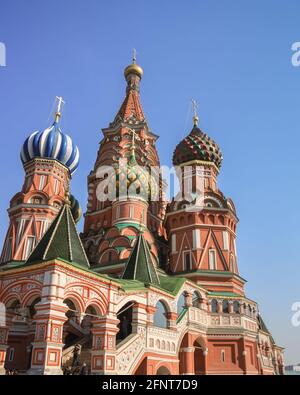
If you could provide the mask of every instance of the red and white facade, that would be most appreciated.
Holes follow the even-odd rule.
[[[148,168],[160,165],[155,145],[157,136],[150,131],[140,101],[139,86],[142,75],[142,69],[134,63],[125,70],[127,84],[126,97],[113,122],[104,131],[94,168],[88,177],[88,203],[81,240],[90,264],[88,269],[59,258],[26,264],[26,260],[65,203],[71,177],[69,168],[56,159],[36,157],[24,165],[25,177],[23,189],[12,198],[8,212],[10,221],[1,257],[0,276],[0,370],[17,369],[27,374],[62,374],[62,367],[71,364],[75,346],[80,346],[80,363],[86,362],[92,374],[149,374],[181,374],[186,375],[203,374],[283,374],[283,349],[277,346],[258,313],[258,305],[244,294],[245,280],[239,275],[236,248],[237,214],[232,200],[226,198],[218,188],[217,179],[219,168],[213,161],[195,158],[179,164],[178,171],[182,193],[187,179],[193,194],[197,193],[197,184],[203,185],[202,210],[193,210],[190,202],[182,199],[165,202],[162,181],[159,177],[159,198],[154,201],[133,196],[125,201],[98,201],[96,192],[101,178],[96,177],[99,166],[118,166],[119,159],[130,157],[134,140],[134,158],[139,165]],[[149,257],[160,278],[160,285],[145,284],[135,279],[122,279],[122,275],[141,229],[149,250]],[[127,182],[142,187],[141,176],[134,174]],[[122,325],[124,318],[129,321],[126,331]],[[188,165],[188,173],[183,172]]]

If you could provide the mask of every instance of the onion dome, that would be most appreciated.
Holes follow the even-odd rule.
[[[82,215],[82,211],[79,203],[77,199],[72,195],[70,195],[70,206],[72,215],[75,223],[77,224],[80,220]]]
[[[130,198],[139,198],[148,201],[156,197],[158,193],[158,183],[147,168],[139,165],[136,160],[134,142],[133,144],[128,162],[123,167],[122,163],[116,168],[115,172],[110,179],[110,184],[116,186],[113,191],[114,196],[110,196],[110,200],[127,197]]]
[[[138,76],[141,79],[143,75],[143,70],[140,66],[136,64],[136,51],[135,48],[133,51],[133,55],[132,64],[131,64],[125,68],[124,73],[125,78],[127,81],[127,77],[131,74],[134,74]]]
[[[142,78],[143,74],[143,69],[141,67],[134,63],[132,63],[132,64],[126,67],[124,71],[124,75],[126,79],[129,74],[135,74]]]
[[[72,175],[77,168],[79,163],[79,151],[77,146],[73,142],[70,136],[62,132],[59,126],[60,110],[61,101],[60,102],[54,123],[49,127],[42,131],[37,131],[31,134],[24,142],[21,152],[21,159],[24,164],[35,158],[55,159],[67,167]]]
[[[173,156],[173,162],[174,166],[178,166],[188,162],[194,161],[198,160],[199,161],[211,162],[215,164],[218,169],[220,169],[222,160],[223,159],[221,151],[218,145],[206,134],[199,129],[197,125],[198,121],[198,117],[194,117],[194,126],[192,130],[189,135],[184,138],[176,147]]]

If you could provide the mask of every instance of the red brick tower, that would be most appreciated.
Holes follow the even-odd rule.
[[[109,175],[103,170],[106,165],[117,173],[117,184],[121,181],[122,177],[127,180],[127,187],[133,186],[140,190],[146,182],[144,172],[150,173],[153,168],[159,169],[160,164],[155,144],[158,137],[152,133],[146,120],[140,101],[140,82],[143,75],[143,69],[137,65],[134,55],[133,63],[126,68],[124,73],[127,84],[125,98],[113,122],[103,130],[104,137],[101,142],[94,168],[88,177],[88,203],[85,215],[84,231],[82,237],[87,254],[91,263],[98,266],[99,271],[121,274],[125,263],[130,254],[140,226],[145,229],[144,235],[151,247],[151,251],[156,260],[159,254],[160,245],[159,238],[165,234],[162,225],[165,210],[159,186],[156,191],[158,199],[148,196],[140,197],[131,195],[126,201],[117,198],[101,199],[97,195],[99,184]],[[142,167],[136,172],[134,167]],[[128,165],[128,171],[123,169]],[[158,182],[161,187],[161,179]]]
[[[24,142],[21,153],[21,157],[25,172],[25,179],[21,190],[11,199],[8,211],[10,221],[1,257],[0,263],[12,261],[25,261],[58,213],[65,199],[66,191],[68,191],[71,175],[77,168],[79,160],[79,152],[69,136],[62,133],[59,124],[61,113],[62,98],[58,98],[58,106],[54,123],[44,130],[32,133]],[[80,208],[72,196],[75,219],[79,214]]]
[[[198,118],[195,112],[193,129],[187,137],[177,145],[173,157],[173,161],[180,184],[180,192],[169,205],[166,217],[166,227],[169,240],[170,251],[169,258],[169,269],[171,273],[183,275],[201,284],[211,291],[225,291],[243,294],[244,280],[238,275],[237,258],[235,242],[236,238],[236,227],[238,220],[233,202],[225,197],[218,187],[217,180],[222,160],[222,154],[216,143],[198,128]]]

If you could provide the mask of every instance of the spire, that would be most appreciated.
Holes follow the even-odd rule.
[[[197,127],[198,125],[199,120],[197,112],[198,108],[198,104],[197,104],[196,100],[192,99],[191,102],[192,102],[193,112],[193,117],[194,127]]]
[[[144,237],[142,232],[140,232],[137,238],[135,245],[125,268],[122,278],[130,280],[138,280],[144,283],[149,284],[159,285],[160,281],[154,265],[152,261],[150,251],[147,243]]]
[[[78,234],[68,201],[61,209],[59,213],[52,223],[27,260],[25,264],[31,264],[54,259],[59,258],[71,263],[73,262],[88,269],[89,267],[89,263],[85,253],[84,248]]]
[[[126,67],[124,72],[125,78],[127,82],[126,92],[126,96],[116,116],[115,121],[119,120],[123,121],[123,122],[133,118],[136,121],[144,122],[145,118],[142,107],[140,101],[139,90],[140,92],[140,81],[142,77],[143,73],[143,69],[136,64],[136,50],[134,49],[133,53],[132,64]]]
[[[61,116],[61,113],[62,107],[65,103],[65,102],[62,97],[60,97],[56,96],[57,108],[55,115],[55,123],[59,123],[58,122]]]

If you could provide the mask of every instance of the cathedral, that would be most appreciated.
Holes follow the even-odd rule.
[[[80,205],[71,192],[71,180],[79,164],[79,150],[71,137],[61,130],[60,121],[64,101],[59,96],[53,123],[44,130],[36,131],[26,138],[21,149],[21,161],[25,172],[23,186],[10,200],[8,211],[9,222],[0,258],[0,373],[15,369],[20,373],[30,375],[56,375],[85,366],[90,375],[277,375],[284,373],[283,348],[277,345],[261,316],[256,302],[247,297],[244,290],[245,281],[239,272],[236,248],[237,214],[233,201],[218,189],[218,176],[223,158],[219,146],[199,128],[196,105],[190,133],[173,149],[174,178],[178,179],[178,190],[171,199],[166,197],[168,182],[163,176],[156,146],[157,135],[151,131],[140,101],[140,85],[144,70],[134,60],[125,69],[126,91],[124,100],[112,122],[103,131],[94,166],[87,177],[88,196],[82,233],[78,233],[76,225],[82,216]]]

